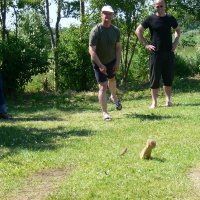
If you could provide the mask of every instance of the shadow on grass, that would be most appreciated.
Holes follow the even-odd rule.
[[[94,133],[92,131],[85,129],[80,129],[66,130],[66,127],[60,127],[52,129],[44,129],[24,127],[14,126],[2,126],[0,132],[0,159],[4,158],[7,156],[14,154],[23,149],[27,149],[33,151],[45,151],[54,150],[63,146],[62,139],[65,139],[73,136],[82,137],[88,137],[93,135]],[[4,149],[8,149],[8,153],[1,153]],[[65,143],[66,147],[67,143]]]
[[[67,121],[59,117],[51,116],[41,116],[35,117],[35,116],[33,117],[23,117],[25,118],[21,117],[15,117],[11,120],[10,121],[11,123],[20,122],[18,121],[24,122],[28,122],[43,121]]]
[[[179,106],[184,107],[185,106],[198,107],[200,106],[200,103],[195,103],[191,104],[185,103],[179,103],[177,104],[176,104],[172,107],[176,106],[178,107]]]
[[[175,117],[170,116],[166,116],[156,115],[152,113],[153,114],[148,114],[144,115],[146,114],[140,114],[134,113],[132,114],[127,114],[126,116],[129,118],[134,118],[138,119],[142,121],[146,121],[148,120],[152,121],[157,120],[170,119]]]
[[[156,161],[162,163],[163,163],[167,160],[164,158],[152,157],[151,160]]]
[[[80,95],[76,94],[73,96],[74,95],[69,95],[61,94],[59,95],[51,93],[52,94],[44,93],[36,93],[32,94],[22,94],[24,95],[18,97],[13,101],[7,104],[11,107],[11,109],[19,113],[22,112],[29,113],[34,113],[40,111],[46,111],[46,110],[54,108],[61,111],[66,112],[82,112],[90,110],[93,111],[99,111],[99,107],[97,106],[95,107],[94,103],[98,103],[97,96],[91,96],[82,94]]]

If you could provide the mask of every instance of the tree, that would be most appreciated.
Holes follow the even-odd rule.
[[[32,75],[43,72],[47,71],[49,63],[47,62],[48,58],[48,53],[46,49],[47,43],[45,39],[47,33],[44,29],[44,25],[41,18],[37,13],[28,12],[28,14],[26,13],[26,9],[20,7],[22,1],[19,1],[17,5],[15,1],[1,1],[1,26],[2,30],[1,34],[0,47],[1,73],[2,72],[6,87],[10,94],[13,94],[17,91],[22,89],[27,82],[31,80]],[[6,29],[6,14],[9,8],[15,8],[13,15],[17,15],[14,25],[17,27],[15,33],[11,30]]]
[[[80,37],[80,29],[79,27],[71,26],[71,27],[62,32],[62,33],[58,50],[59,54],[59,73],[60,79],[59,84],[59,88],[61,91],[65,91],[67,89],[79,91],[84,91],[91,90],[94,86],[95,85],[96,87],[96,82],[94,78],[93,70],[92,70],[90,57],[88,53],[88,41],[89,29],[85,27],[86,28],[82,27],[82,37]]]
[[[48,47],[48,43],[46,39],[47,37],[47,32],[41,18],[37,13],[33,12],[33,13],[29,11],[28,13],[23,13],[20,18],[19,23],[19,33],[17,38],[11,31],[9,37],[3,44],[1,43],[4,47],[4,52],[1,52],[2,57],[5,59],[5,64],[2,68],[2,71],[5,82],[6,82],[7,90],[12,94],[24,88],[25,84],[26,84],[30,81],[32,76],[39,73],[43,73],[47,71],[49,67],[48,58],[48,53],[47,49]]]
[[[45,22],[45,24],[49,32],[51,44],[51,47],[53,58],[54,71],[55,77],[54,75],[55,83],[55,89],[57,92],[58,88],[59,77],[58,72],[58,53],[57,49],[59,44],[60,32],[60,28],[61,12],[64,6],[64,0],[38,0],[34,1],[30,0],[20,0],[21,5],[24,6],[29,6],[33,9],[40,13],[43,17]],[[51,27],[50,18],[50,7],[51,3],[54,3],[56,7],[56,14],[57,12],[55,27]]]
[[[85,1],[84,0],[80,0],[80,21],[82,26],[84,24],[85,12]]]
[[[45,18],[46,25],[49,31],[51,39],[52,50],[53,52],[54,63],[55,81],[55,89],[57,92],[58,88],[59,77],[58,74],[58,54],[57,49],[59,41],[60,35],[59,25],[61,18],[61,12],[63,4],[63,0],[59,0],[56,2],[55,2],[57,6],[57,15],[55,27],[55,38],[54,36],[53,29],[50,24],[49,6],[49,0],[45,0],[45,8],[42,12]]]

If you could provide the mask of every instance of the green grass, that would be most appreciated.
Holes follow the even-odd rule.
[[[54,90],[54,72],[53,70],[49,70],[48,72],[43,74],[39,74],[35,76],[33,76],[31,81],[25,86],[24,91],[27,92],[39,92],[47,90],[50,91]],[[46,88],[44,88],[44,84],[46,78],[47,79]]]
[[[180,45],[178,46],[177,53],[181,55],[182,56],[184,57],[182,58],[196,58],[197,54],[197,51],[199,51],[200,39],[199,30],[192,30],[190,31],[184,32],[181,34],[180,41]],[[188,41],[188,44],[192,44],[195,46],[189,46],[191,45],[187,46],[187,45],[183,47],[181,44],[183,44],[183,41]]]
[[[50,169],[69,168],[70,172],[55,192],[47,198],[52,200],[79,199],[160,199],[185,199],[194,200],[199,198],[188,175],[191,169],[200,163],[200,142],[200,124],[199,109],[200,105],[199,80],[186,80],[176,81],[173,99],[175,106],[171,108],[165,108],[163,93],[159,97],[159,107],[154,110],[147,109],[150,104],[149,90],[127,92],[121,95],[123,106],[123,111],[116,111],[109,102],[109,109],[113,120],[109,122],[103,122],[95,93],[76,93],[57,95],[45,93],[19,96],[15,102],[9,102],[9,111],[16,117],[13,122],[0,121],[0,182],[1,186],[0,199],[5,199],[12,194],[17,194],[25,181],[36,173]],[[153,138],[157,141],[157,145],[152,154],[153,160],[140,160],[139,154],[148,138]],[[124,148],[129,148],[125,156],[120,155]]]

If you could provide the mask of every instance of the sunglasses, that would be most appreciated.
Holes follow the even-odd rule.
[[[105,15],[112,15],[114,13],[108,12],[101,12]]]
[[[163,8],[163,5],[159,5],[161,6],[156,6],[156,8]]]

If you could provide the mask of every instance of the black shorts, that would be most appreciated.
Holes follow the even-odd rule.
[[[104,64],[105,68],[106,66],[107,71],[107,75],[103,74],[100,70],[98,66],[94,63],[93,62],[93,67],[95,74],[96,79],[98,83],[105,82],[109,79],[111,79],[115,77],[117,75],[114,72],[114,66],[116,62],[116,60],[113,60],[113,61],[107,64]]]
[[[160,80],[162,76],[162,78],[164,86],[172,86],[172,84],[174,77],[174,63],[175,65],[174,58],[174,52],[170,51],[168,52],[155,52],[150,55],[150,88],[154,89],[158,89],[160,85]]]

